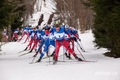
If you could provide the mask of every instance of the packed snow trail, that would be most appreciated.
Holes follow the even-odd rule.
[[[88,33],[80,34],[81,41],[85,49],[86,50],[90,52],[83,52],[81,51],[84,56],[86,59],[87,60],[93,60],[91,61],[97,60],[97,62],[75,62],[73,61],[77,61],[73,59],[70,63],[69,60],[65,58],[64,59],[65,62],[58,62],[55,66],[51,64],[53,63],[51,62],[49,62],[49,58],[45,59],[43,59],[40,63],[34,64],[29,64],[32,60],[34,58],[28,58],[34,56],[34,52],[25,56],[19,57],[19,54],[23,54],[21,53],[18,54],[19,51],[24,50],[28,43],[22,44],[22,40],[21,42],[12,42],[8,43],[3,46],[2,45],[2,49],[0,57],[0,80],[36,80],[40,79],[47,80],[67,80],[120,80],[120,64],[118,64],[120,61],[119,57],[118,59],[117,59],[106,57],[102,54],[107,51],[107,50],[103,48],[97,49],[94,47],[94,43],[92,42],[94,39],[92,34],[91,31],[86,32]],[[57,60],[63,61],[63,58],[64,57],[61,57]],[[38,55],[35,60],[38,59],[39,55]],[[52,61],[52,58],[50,58],[50,61]],[[61,54],[62,52],[62,47],[61,49]],[[78,51],[77,54],[79,55]]]

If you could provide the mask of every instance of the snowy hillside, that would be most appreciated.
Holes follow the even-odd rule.
[[[34,5],[35,10],[33,14],[33,15],[32,19],[30,16],[29,20],[29,24],[31,24],[33,26],[37,26],[38,24],[39,19],[41,14],[44,14],[44,20],[41,25],[42,26],[47,23],[49,16],[54,12],[56,11],[54,11],[55,7],[54,8],[55,5],[53,1],[54,0],[47,0],[44,4],[44,1],[43,0],[41,1],[42,0],[37,0],[35,7]],[[41,5],[41,10],[38,10],[38,13],[37,10]],[[39,7],[37,6],[40,5]]]
[[[81,42],[86,52],[83,52],[79,49],[82,54],[85,58],[86,60],[95,61],[97,62],[77,62],[72,56],[72,60],[68,60],[63,54],[63,50],[62,47],[60,51],[59,60],[62,62],[58,62],[56,65],[52,65],[52,58],[50,58],[42,59],[42,62],[39,63],[29,64],[33,59],[32,57],[35,53],[35,51],[34,51],[31,53],[20,57],[21,54],[28,52],[28,51],[23,52],[19,53],[21,51],[25,49],[29,42],[25,43],[23,43],[25,39],[25,37],[22,41],[18,42],[10,42],[2,46],[2,49],[0,57],[0,80],[120,80],[120,63],[119,65],[120,59],[117,59],[106,57],[103,55],[107,50],[103,48],[98,49],[94,47],[94,43],[93,42],[94,38],[92,33],[91,30],[89,31],[85,31],[87,32],[83,34],[79,34],[81,39]],[[41,12],[37,12],[34,16],[33,18],[37,21],[41,13],[44,13],[45,16],[44,21],[42,24],[46,23],[47,20],[50,14],[49,10],[51,10],[44,7],[43,7]],[[75,51],[79,57],[83,58],[79,52],[76,48],[80,48],[79,47],[76,43],[75,46]],[[52,53],[53,48],[51,47],[50,51],[48,52]],[[39,54],[35,59],[34,61],[35,61],[39,58]],[[35,21],[33,25],[35,25],[38,23],[36,22]],[[46,13],[47,12],[49,13]]]

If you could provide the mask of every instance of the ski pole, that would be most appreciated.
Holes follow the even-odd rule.
[[[76,44],[75,46],[79,52],[85,61],[86,61],[86,60],[78,48],[79,47],[76,47]],[[69,41],[74,42],[72,40]]]
[[[83,48],[83,46],[82,48],[78,41],[76,41],[76,42],[82,51],[85,52],[85,50]]]
[[[48,51],[48,55],[50,52],[50,46],[49,45]],[[50,64],[50,55],[49,57],[49,66]],[[50,40],[49,39],[49,43],[50,45]]]
[[[49,60],[49,66],[50,64],[50,56],[48,55]],[[49,50],[48,49],[48,53],[49,54]]]
[[[78,48],[79,47],[76,47],[76,44],[75,46],[79,52],[85,61],[86,61],[85,57],[84,57]]]
[[[84,51],[85,51],[85,50],[82,44],[81,40],[79,40],[82,47]]]
[[[66,50],[64,46],[63,47],[63,62],[65,59],[65,57],[64,57]]]
[[[81,42],[81,40],[78,36],[77,38],[77,35],[73,35],[80,41],[81,45],[80,47],[80,43],[79,45],[78,40],[77,42],[82,51],[85,52],[85,50]]]
[[[37,56],[35,56],[30,63],[32,64],[36,57]]]

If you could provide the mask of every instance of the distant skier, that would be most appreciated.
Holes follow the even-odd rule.
[[[41,39],[39,37],[41,33],[41,30],[37,28],[37,27],[36,25],[36,30],[35,31],[33,44],[32,49],[31,47],[30,54],[35,48],[35,52],[37,50],[38,42],[39,44]]]
[[[19,28],[18,28],[16,29],[15,29],[12,36],[11,41],[17,41],[18,40]]]
[[[20,39],[17,41],[21,41],[24,36],[26,35],[27,36],[26,39],[28,39],[29,35],[29,33],[31,29],[28,25],[26,28],[25,26],[22,30],[22,35]],[[25,41],[26,43],[26,40]]]
[[[34,27],[30,32],[29,36],[30,34],[29,38],[30,36],[30,41],[26,48],[25,47],[24,51],[28,49],[29,46],[29,50],[30,50],[34,41],[36,32],[36,27]]]
[[[5,28],[3,32],[3,37],[5,42],[8,42],[7,30]]]

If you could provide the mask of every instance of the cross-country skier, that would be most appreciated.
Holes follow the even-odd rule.
[[[41,38],[40,38],[41,30],[40,29],[37,29],[38,27],[36,26],[36,31],[34,37],[33,45],[30,51],[30,53],[33,51],[33,49],[35,49],[35,52],[37,48],[38,43],[40,42]],[[36,49],[35,48],[36,48]]]
[[[41,42],[37,50],[35,55],[32,57],[36,57],[36,56],[41,50],[43,46],[47,40],[49,36],[48,36],[50,32],[49,31],[50,28],[47,24],[41,31],[41,33],[39,37],[41,38],[41,41],[39,42]],[[41,62],[39,60],[39,58],[37,62]],[[45,31],[42,30],[45,29]]]
[[[17,41],[18,39],[19,28],[18,28],[16,29],[15,29],[12,36],[11,41]]]
[[[70,46],[74,52],[74,42],[76,42],[78,38],[78,31],[75,29],[71,27],[70,28],[68,24],[67,24],[63,27],[65,27],[65,31],[70,35],[70,37],[66,37],[67,39],[66,40],[72,45]],[[69,53],[68,55],[66,50],[65,54],[67,57],[67,58],[71,59],[71,57]]]
[[[30,40],[29,44],[27,46],[24,50],[24,51],[28,49],[29,46],[29,50],[30,50],[34,41],[36,32],[36,27],[35,27],[30,31],[30,35],[29,33],[31,39]]]
[[[3,37],[6,43],[7,42],[8,42],[7,30],[5,29],[4,29],[3,33]]]
[[[43,51],[40,55],[40,58],[36,61],[39,62],[40,62],[45,53],[49,54],[48,53],[50,44],[51,45],[55,47],[55,42],[54,35],[51,33],[47,35],[50,37],[47,38],[44,44],[45,44]],[[48,56],[48,55],[47,54],[47,56]]]
[[[52,31],[53,35],[54,34],[56,41],[56,48],[53,60],[54,60],[53,64],[55,64],[58,60],[58,54],[61,46],[63,46],[67,49],[65,50],[69,50],[67,51],[75,57],[75,59],[77,59],[78,61],[82,61],[82,59],[78,57],[77,56],[74,51],[70,48],[70,46],[69,42],[65,39],[67,33],[70,38],[70,35],[66,32],[64,27],[60,27],[60,25],[58,22],[55,26],[55,27]]]
[[[32,29],[31,30],[32,26],[29,26],[28,29],[28,33],[26,39],[24,43],[26,43],[27,39],[29,42],[30,37],[30,33]]]
[[[77,44],[84,53],[85,51],[81,45],[80,45],[78,41],[81,41],[80,37],[79,39],[78,31],[72,27],[70,27],[72,36],[71,35],[71,39],[74,41],[71,42],[76,42]],[[74,48],[74,47],[73,46],[73,48]]]
[[[25,35],[27,36],[26,39],[29,37],[29,33],[31,29],[29,26],[27,26],[23,28],[22,31],[22,35],[20,39],[19,40],[20,42]],[[26,42],[25,40],[24,44]]]

